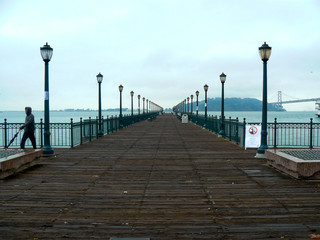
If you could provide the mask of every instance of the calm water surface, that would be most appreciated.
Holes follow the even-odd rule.
[[[74,122],[79,122],[81,117],[84,119],[88,119],[90,116],[93,120],[97,115],[98,117],[98,111],[79,111],[73,112],[57,111],[53,111],[51,112],[50,113],[50,122],[53,123],[66,123],[70,122],[70,120],[72,117]],[[0,112],[0,122],[3,123],[5,118],[6,119],[8,123],[20,123],[24,122],[25,116],[25,112],[23,111],[2,111],[4,112]],[[36,122],[40,122],[40,118],[44,119],[44,112],[42,111],[33,111],[32,113],[34,114]],[[103,117],[120,115],[119,114],[118,110],[117,112],[103,111],[102,114]],[[132,113],[128,111],[124,111],[123,114],[130,114]]]
[[[306,122],[310,122],[310,118],[313,118],[314,122],[319,123],[320,123],[320,119],[316,116],[314,111],[290,111],[286,112],[268,112],[268,122],[273,122],[276,117],[278,122],[299,122],[303,123]],[[225,117],[228,118],[231,116],[233,118],[239,117],[239,121],[243,121],[243,117],[244,119],[245,117],[247,122],[257,122],[257,123],[261,122],[262,117],[262,113],[260,112],[251,111],[247,112],[242,112],[235,111],[231,112],[225,112]],[[207,114],[220,116],[220,112],[207,112],[209,113]]]

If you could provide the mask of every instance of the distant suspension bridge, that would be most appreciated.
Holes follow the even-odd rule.
[[[282,107],[282,104],[296,103],[307,102],[320,102],[320,98],[315,98],[303,99],[299,99],[283,101],[282,98],[282,91],[278,91],[278,98],[277,102],[269,102],[272,104],[276,104]]]

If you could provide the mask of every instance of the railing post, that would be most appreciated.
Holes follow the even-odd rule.
[[[83,143],[83,139],[82,138],[83,134],[82,123],[82,116],[80,119],[80,145],[84,144]]]
[[[109,118],[108,115],[105,121],[106,121],[106,133],[104,134],[109,134]]]
[[[112,114],[110,121],[111,126],[110,124],[111,130],[111,131],[113,134],[113,130],[114,118]]]
[[[73,120],[71,117],[70,122],[70,128],[71,132],[70,130],[71,140],[70,138],[71,142],[71,148],[75,147],[74,146],[73,139]]]
[[[98,130],[99,126],[99,119],[97,115],[96,118],[96,139],[98,139],[99,135],[98,136],[98,132],[99,128]]]
[[[4,119],[4,148],[8,148],[7,143],[7,119]]]
[[[223,135],[223,138],[226,138],[226,132],[225,121],[225,117],[224,115],[222,120],[223,122],[222,126],[223,124],[222,128],[224,133]],[[217,123],[217,130],[218,128],[218,121]]]
[[[212,115],[212,130],[214,133],[218,133],[216,131],[216,116]]]
[[[102,129],[101,129],[103,133],[103,136],[105,134],[104,129],[105,129],[104,126],[104,119],[102,115],[101,120],[101,124],[100,122],[101,126]]]
[[[92,135],[91,137],[92,132],[91,123],[91,117],[89,117],[89,140],[91,143],[91,139]]]
[[[118,131],[120,128],[120,117],[119,116],[115,118],[118,120],[116,120],[115,131]]]
[[[313,128],[313,118],[310,118],[310,146],[309,147],[310,149],[313,148],[313,130],[312,132]]]
[[[110,130],[110,120],[108,115],[106,120],[107,122],[107,132],[105,133],[109,134]]]
[[[87,135],[86,127],[87,128],[89,127],[87,126],[86,125],[86,121],[87,120],[83,119],[83,136],[86,137]]]
[[[245,149],[245,144],[246,130],[246,118],[244,118],[243,121],[243,146]]]
[[[43,120],[41,117],[40,122],[40,143],[42,149],[43,147]]]
[[[239,144],[239,120],[237,116],[236,121],[236,144]]]
[[[231,141],[232,137],[232,133],[231,132],[232,128],[231,123],[231,117],[229,117],[229,141]]]
[[[217,133],[216,128],[216,116],[212,115],[212,120],[213,124],[212,122],[213,132],[216,133]]]
[[[275,118],[274,121],[274,148],[277,148],[277,118]]]

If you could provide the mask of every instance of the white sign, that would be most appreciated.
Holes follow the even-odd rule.
[[[252,125],[246,124],[245,142],[245,148],[259,148],[261,139],[261,125]]]

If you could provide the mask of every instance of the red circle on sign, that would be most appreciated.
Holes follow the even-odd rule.
[[[258,129],[256,127],[252,126],[249,128],[249,133],[253,135],[255,135],[258,131]]]

